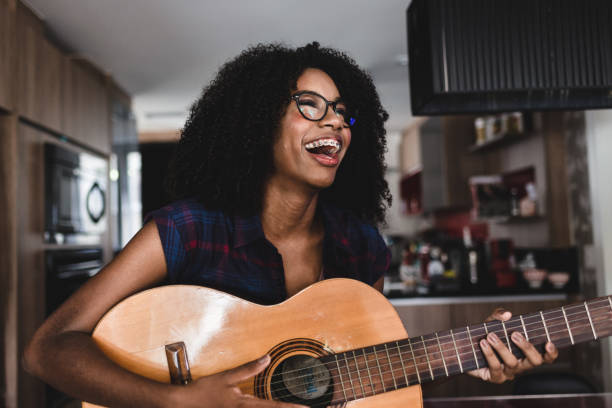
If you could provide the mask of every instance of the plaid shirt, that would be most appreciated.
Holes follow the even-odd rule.
[[[244,217],[227,215],[219,211],[210,211],[194,200],[183,200],[169,205],[147,215],[145,222],[154,220],[157,225],[167,264],[167,284],[193,284],[217,289],[260,304],[275,304],[287,299],[282,259],[277,250],[265,237],[259,216]],[[323,252],[323,279],[342,277],[357,279],[371,285],[379,279],[389,267],[390,253],[378,231],[344,211],[319,203],[324,222],[325,230]]]

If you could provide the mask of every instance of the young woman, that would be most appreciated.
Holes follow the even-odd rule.
[[[224,66],[192,108],[177,150],[168,184],[178,201],[149,215],[143,228],[111,263],[80,289],[39,328],[26,351],[23,362],[27,370],[57,388],[80,399],[107,406],[256,407],[289,407],[295,405],[243,396],[235,384],[262,371],[270,361],[266,356],[238,368],[196,380],[188,386],[161,384],[123,370],[105,357],[89,336],[97,322],[113,305],[130,295],[156,285],[171,283],[204,285],[259,303],[270,304],[281,302],[314,282],[333,277],[346,277],[360,280],[382,291],[384,273],[389,264],[389,252],[374,225],[382,221],[390,196],[384,176],[385,122],[387,118],[371,80],[348,56],[314,43],[296,50],[274,45],[252,47]],[[512,337],[527,357],[518,361],[494,336],[481,345],[491,367],[471,373],[488,381],[503,382],[526,368],[556,359],[557,351],[550,343],[544,356],[525,340]],[[497,311],[491,318],[508,319],[503,311]]]

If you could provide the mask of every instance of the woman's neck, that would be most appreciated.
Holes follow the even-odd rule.
[[[268,183],[265,189],[264,193],[261,217],[262,226],[266,236],[271,242],[280,241],[290,238],[306,237],[319,231],[320,227],[317,223],[315,218],[318,199],[318,192],[310,189],[299,190],[297,189],[288,189],[273,183]]]

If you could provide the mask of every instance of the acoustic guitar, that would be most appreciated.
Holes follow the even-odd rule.
[[[330,279],[316,283],[278,305],[261,306],[210,288],[185,285],[163,286],[133,295],[113,307],[99,322],[93,333],[93,339],[108,357],[126,369],[157,381],[186,384],[194,379],[229,369],[253,360],[267,353],[271,356],[271,364],[261,373],[239,386],[242,391],[261,398],[295,402],[317,408],[332,406],[380,408],[421,407],[422,403],[420,384],[487,366],[477,342],[493,331],[517,357],[523,355],[509,339],[512,331],[520,331],[528,340],[541,349],[548,340],[561,347],[612,335],[612,300],[610,296],[545,311],[517,316],[505,322],[495,321],[409,338],[394,308],[383,295],[366,284],[348,279]],[[86,408],[95,405],[83,403]]]

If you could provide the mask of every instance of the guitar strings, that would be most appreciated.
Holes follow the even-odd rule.
[[[349,373],[353,374],[357,374],[358,377],[360,372],[368,372],[369,370],[362,366],[364,368],[359,368],[359,366],[355,366],[351,367],[348,362],[348,359],[353,359],[352,356],[345,359],[345,361],[339,360],[340,363],[346,363],[346,365],[341,368],[345,368],[347,374],[342,374],[342,372],[336,375],[332,375],[329,377],[335,379],[339,377],[340,379],[339,383],[343,385],[343,389],[345,384],[354,388],[353,386],[349,384],[349,380],[343,382],[342,377],[346,377]],[[420,372],[424,371],[417,368],[420,365],[428,366],[426,362],[422,363],[412,364],[411,368],[416,368],[415,370],[414,372],[409,372],[406,369],[406,376],[411,375],[416,376],[416,369]],[[473,356],[473,353],[470,345],[466,346],[461,346],[457,349],[464,349],[469,347],[468,351],[459,353],[460,358],[461,358],[467,355]],[[394,368],[386,362],[381,365],[385,366],[389,366],[392,370],[380,371],[381,376],[382,375],[391,373],[393,377],[393,371],[403,370],[399,368]],[[310,374],[305,374],[291,377],[291,380],[310,377]],[[283,374],[295,373],[297,372],[299,373],[303,372],[304,369],[298,369],[294,370],[288,371]],[[444,358],[434,358],[429,360],[430,363],[441,362]],[[557,331],[549,331],[549,334],[555,334],[560,333],[567,330],[559,330]],[[279,381],[271,382],[270,385],[282,384],[285,381],[281,380]],[[590,327],[590,324],[586,324],[581,326],[577,326],[578,329]],[[456,355],[457,354],[453,353],[452,358],[456,360]],[[533,338],[542,337],[546,337],[546,335],[544,334]],[[476,349],[476,353],[481,353],[480,349]],[[363,354],[359,355],[356,355],[356,357],[361,357],[365,355]],[[394,354],[391,356],[395,357],[399,356],[399,354]],[[373,355],[376,353],[368,353],[367,355]],[[359,378],[355,378],[355,382],[359,380]],[[443,367],[441,366],[437,366],[436,369]],[[428,368],[424,372],[429,372]],[[396,365],[399,361],[395,361]],[[432,379],[428,374],[429,379]],[[266,387],[259,387],[260,389]],[[435,352],[438,354],[440,352]]]
[[[563,330],[553,331],[549,330],[549,335],[568,331],[564,318],[562,316],[548,319],[547,329],[558,326],[562,326]],[[537,325],[539,326],[538,328],[525,330],[529,334],[538,333],[536,332],[545,331],[539,316],[535,315],[529,317],[538,318],[538,321],[530,323],[525,323],[525,327]],[[579,312],[577,313],[571,313],[566,315],[571,323],[574,323],[588,320],[588,317],[581,316],[581,318],[577,320],[570,320],[570,317],[580,315],[586,312]],[[439,336],[441,346],[454,345],[456,341],[442,341],[442,339],[451,339],[452,335]],[[501,321],[492,321],[490,322],[482,323],[483,327],[479,327],[470,332],[477,337],[482,334],[474,334],[478,331],[484,330],[484,324],[501,324]],[[414,343],[406,345],[400,345],[399,349],[411,347],[413,351],[420,351],[426,348],[418,346]],[[489,333],[495,333],[503,343],[503,339],[505,336],[503,329],[498,331],[494,330],[490,330]],[[359,354],[357,357],[376,355],[377,359],[377,353],[385,352],[383,350],[376,350],[373,352]],[[607,309],[611,306],[603,305],[605,306],[594,308],[590,308],[590,311],[595,312],[603,309]],[[590,327],[590,323],[583,326],[577,326],[571,329],[574,331],[587,327],[588,329]],[[545,333],[543,334],[529,337],[529,341],[539,337],[546,337]],[[521,325],[511,329],[514,329],[523,332]],[[407,339],[396,340],[399,341],[409,341],[415,338],[409,338]],[[398,349],[395,345],[389,351],[394,351]],[[340,354],[352,351],[353,350],[346,350],[348,351],[333,354],[341,355]],[[471,351],[471,344],[467,346],[461,346],[458,348],[469,347]],[[425,341],[436,341],[432,338],[430,339],[425,339]],[[544,316],[552,311],[547,312],[543,312]],[[403,354],[410,351],[399,351]],[[464,353],[465,354],[471,354],[472,351]],[[421,339],[416,340],[422,344]],[[388,344],[394,341],[380,344]],[[290,373],[293,371],[288,371],[285,373]],[[460,340],[467,340],[467,336],[466,338]],[[300,369],[296,369],[295,371],[300,371]],[[463,333],[455,333],[459,335]],[[437,343],[433,347],[437,347]],[[419,363],[424,365],[427,363]],[[507,320],[503,323],[509,322]],[[434,352],[438,354],[438,351]],[[394,354],[395,356],[399,354]],[[564,310],[570,309],[568,308]],[[516,318],[512,318],[511,320]]]
[[[549,336],[559,333],[567,332],[567,327],[564,318],[558,317],[549,319],[551,324],[546,325],[550,328],[559,326],[564,327],[560,330],[549,330],[548,332]],[[460,358],[466,355],[473,355],[474,352],[481,353],[480,349],[476,349],[472,350],[472,344],[456,347],[454,342],[441,342],[441,345],[445,345],[452,344],[456,348]],[[351,370],[349,360],[355,357],[346,356],[347,351],[345,354],[345,360],[343,363],[347,364],[343,367],[349,375],[352,373],[360,376],[360,372],[365,371],[370,371],[366,368],[360,369],[358,364],[353,366]],[[432,362],[435,363],[445,360],[442,354],[441,358],[434,358],[429,360],[429,364],[426,362],[411,364],[415,369],[415,373],[409,373],[409,375],[416,375],[416,370],[421,371],[418,367],[420,365],[428,367]],[[376,350],[372,353],[364,353],[354,356],[357,357],[365,357],[369,355],[375,355],[375,359],[379,360],[378,353],[385,351],[381,350]],[[405,346],[393,347],[389,350],[393,353],[388,358],[392,355],[394,357],[401,357],[402,351],[398,354],[392,352],[397,349],[408,347],[408,345],[403,345]],[[393,371],[401,370],[399,368],[395,369],[389,363],[383,363],[383,365],[387,365],[392,369],[389,371],[380,372],[381,375],[391,373],[393,377]],[[585,328],[589,328],[591,327],[590,323],[574,327],[573,330],[579,330]],[[342,374],[341,372],[337,375],[330,376],[331,378],[340,377],[340,382],[344,388],[345,381],[342,381]],[[602,307],[590,308],[591,313],[592,312],[610,307],[606,305]],[[547,337],[545,333],[531,337],[529,338],[531,340],[541,337]],[[308,377],[311,375],[299,375],[292,378],[293,380]],[[299,369],[288,371],[283,374],[288,374],[303,371]],[[567,317],[574,316],[585,313],[586,312],[578,312],[580,313],[566,314]],[[571,321],[574,323],[589,320],[583,317],[576,321]],[[526,330],[529,332],[543,331],[544,327],[533,330]],[[526,326],[540,324],[542,323],[540,322],[530,323],[524,325]],[[463,350],[468,347],[468,351],[464,352],[458,352],[459,349]],[[502,331],[490,331],[501,335]],[[269,384],[270,385],[284,382],[282,381],[278,381]],[[422,350],[425,348],[415,348],[413,350]],[[575,305],[574,308],[584,306],[582,305]],[[495,321],[487,323],[498,323],[501,321]],[[554,311],[544,312],[543,313],[557,312],[555,309]],[[484,327],[473,330],[483,330]],[[440,352],[435,352],[432,354],[441,354]],[[453,358],[455,358],[457,354],[453,353]],[[356,378],[356,382],[362,378]],[[502,340],[503,336],[499,339],[505,344]],[[571,308],[569,307],[564,310],[568,310]],[[450,337],[448,336],[442,336],[441,338],[446,337]],[[597,300],[604,302],[603,298],[602,300]],[[357,371],[353,369],[357,367]],[[435,368],[442,368],[440,366]],[[425,372],[429,371],[428,368]],[[531,317],[537,317],[535,315]],[[337,353],[338,355],[342,353]]]
[[[553,331],[549,330],[548,332],[550,336],[558,333],[566,332],[567,328],[564,319],[558,318],[550,318],[550,324],[546,326],[551,328],[559,326],[564,327],[560,330]],[[473,354],[471,344],[467,345],[463,345],[456,348],[461,349],[468,348],[468,351],[459,353],[460,356],[463,356],[467,354]],[[374,355],[377,360],[379,360],[378,353],[385,352],[384,350],[375,350],[375,352],[359,354],[357,357],[369,356]],[[400,354],[394,353],[393,352],[398,349],[409,347],[411,345],[403,345],[405,346],[393,347],[390,350],[393,356],[398,356],[403,353],[400,349]],[[589,323],[579,326],[574,327],[574,330],[586,328],[590,328],[590,321]],[[497,332],[495,331],[490,331],[499,335],[501,341],[503,342],[503,338],[506,334],[502,331]],[[527,330],[528,333],[532,333],[542,331],[544,331],[543,325],[542,327],[534,330]],[[545,333],[530,337],[530,340],[540,337],[547,337]],[[452,344],[455,348],[455,342],[441,342],[440,344],[444,346]],[[412,351],[417,351],[424,350],[424,347],[413,347]],[[284,372],[287,374],[294,372],[301,372],[300,368],[295,370]],[[608,308],[608,306],[591,309],[595,311]],[[525,326],[540,324],[542,322],[535,322],[533,323],[525,324]],[[429,361],[440,361],[444,358],[434,359]],[[416,366],[421,365],[428,365],[424,362],[422,363],[417,363]],[[340,355],[340,354],[349,352],[352,350],[348,350],[348,351],[340,353],[336,353],[336,355]],[[586,321],[589,319],[584,317],[579,320]],[[483,328],[474,329],[474,333],[477,330],[483,330],[484,326]],[[579,313],[574,313],[567,316],[574,316]],[[449,337],[451,336],[442,336],[439,338]],[[453,352],[453,358],[457,355]],[[354,373],[356,373],[363,370],[358,370]],[[348,361],[345,361],[348,367]],[[571,321],[575,323],[579,321]],[[503,332],[504,336],[500,336]],[[438,351],[433,353],[439,353]],[[343,362],[340,359],[339,362]],[[496,323],[494,322],[488,322],[491,323]]]
[[[353,380],[358,385],[357,390],[353,383],[343,380],[343,374],[339,374],[337,375],[331,375],[329,379],[333,379],[335,383],[341,386],[343,392],[352,394],[352,400],[350,397],[345,400],[348,401],[364,398],[380,394],[375,392],[376,386],[372,390],[372,385],[367,380],[364,386],[364,380],[360,377]],[[415,385],[421,383],[417,381],[411,385],[409,379],[407,385],[405,381],[409,376],[415,376],[417,372],[411,373],[405,372],[407,373],[400,376],[400,387],[393,386],[394,389],[404,388],[406,386]],[[392,370],[380,371],[379,376],[383,376],[386,374],[391,374],[392,378],[396,378],[394,372],[400,370],[399,368],[393,369],[391,365]],[[391,385],[387,386],[383,378],[383,382],[376,382],[376,384],[380,384],[383,392],[387,392],[386,388],[391,387]],[[310,377],[310,375],[293,376],[291,380],[298,380],[301,378]],[[361,369],[350,371],[354,374],[357,374],[357,372],[366,371],[365,367],[362,371]],[[285,382],[281,380],[282,381],[271,382],[270,385],[281,384]],[[267,387],[263,386],[256,387],[256,390],[261,390]],[[371,394],[368,395],[365,387],[370,388]],[[461,353],[460,356],[467,354],[473,354],[470,352],[465,353]],[[310,407],[322,406],[319,404],[315,404]],[[362,392],[359,392],[359,388],[361,388],[364,387]],[[441,359],[435,359],[432,361],[441,361]],[[429,377],[426,382],[430,381],[432,377]],[[291,370],[294,372],[301,371],[299,370]],[[305,380],[301,385],[306,384]],[[402,377],[404,377],[404,382],[402,382]],[[561,331],[557,331],[553,333],[558,333]],[[581,327],[589,327],[585,325]]]
[[[357,391],[354,384],[342,380],[342,375],[333,375],[332,377],[342,388],[343,393],[346,397],[346,392],[353,395],[341,401],[349,401],[356,400],[380,394],[375,392],[376,387],[370,378],[371,385],[366,382],[365,387],[361,378],[355,379],[355,383],[359,380]],[[406,373],[405,379],[409,382],[403,384],[400,382],[401,387],[393,386],[397,390],[406,386],[415,385],[420,382],[418,382],[411,384],[406,375],[414,375],[417,373],[411,374]],[[393,372],[400,369],[393,369],[389,371],[380,371],[380,376],[391,373],[391,377],[395,378]],[[387,387],[384,381],[376,384],[380,384],[382,388],[382,393],[387,392]],[[324,401],[323,403],[309,405],[312,407],[323,407],[327,405]],[[365,388],[370,388],[369,395]],[[298,376],[293,378],[294,380],[302,377]],[[587,325],[578,328],[589,327]],[[340,377],[337,382],[336,377]],[[282,383],[282,381],[278,381],[277,383]],[[393,384],[397,384],[395,380]],[[361,388],[361,392],[359,392],[359,388]],[[470,353],[462,353],[465,354],[472,354]],[[553,333],[560,333],[557,331]],[[357,371],[362,371],[358,369]]]

